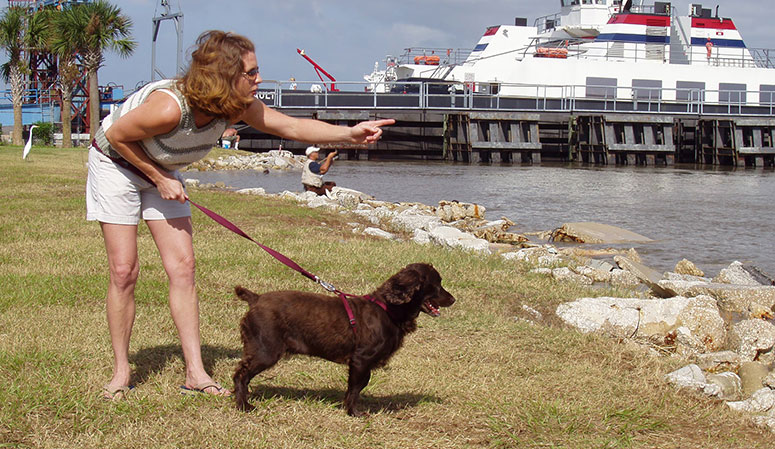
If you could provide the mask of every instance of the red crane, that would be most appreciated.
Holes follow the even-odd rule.
[[[326,82],[321,75],[321,73],[331,80],[330,88],[328,90],[336,92],[340,90],[335,86],[336,79],[326,71],[322,67],[309,57],[306,55],[304,50],[298,49],[297,48],[297,52],[311,64],[313,65],[318,76],[325,86]]]

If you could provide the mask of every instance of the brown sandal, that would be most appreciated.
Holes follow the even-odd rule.
[[[124,386],[112,387],[108,385],[104,385],[102,389],[102,399],[109,401],[116,401],[124,399],[130,391],[134,390],[135,386]]]
[[[205,382],[192,387],[188,387],[184,385],[180,385],[180,393],[186,395],[199,395],[222,396],[230,396],[231,392],[221,386],[217,383],[213,381],[208,381],[210,382]],[[211,389],[209,388],[215,389],[215,393],[208,392],[207,389]]]

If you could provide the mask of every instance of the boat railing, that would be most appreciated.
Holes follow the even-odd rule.
[[[654,4],[648,5],[637,5],[633,4],[630,9],[630,13],[651,14],[649,15],[662,14],[664,13],[656,13],[656,8]]]
[[[765,68],[775,68],[775,49],[750,48],[749,50],[751,55],[755,62],[756,67]]]
[[[534,22],[534,27],[536,27],[539,34],[555,29],[561,25],[561,14],[559,13],[538,17]]]
[[[361,82],[337,82],[338,91],[330,91],[318,82],[296,81],[296,89],[292,89],[288,81],[264,81],[257,96],[269,106],[278,108],[367,110],[378,109],[402,110],[407,109],[530,111],[563,112],[614,112],[682,114],[698,115],[703,114],[749,116],[775,116],[775,90],[752,91],[729,89],[638,87],[607,85],[545,85],[490,82],[433,82],[399,81],[386,83],[385,92],[367,91],[371,83]]]
[[[617,42],[586,42],[578,40],[552,41],[539,41],[534,40],[527,49],[527,54],[536,57],[559,57],[565,59],[581,59],[630,62],[652,61],[660,63],[671,63],[671,53],[670,44],[657,44],[632,46]],[[708,65],[718,67],[756,68],[775,68],[775,49],[724,49],[722,53],[716,52],[708,59],[706,47],[691,46],[686,57],[685,63],[696,65]],[[560,48],[568,51],[551,56],[541,53],[539,49],[558,49]]]
[[[422,61],[427,61],[430,56],[438,56],[437,64],[427,64],[430,65],[443,65],[462,64],[468,57],[472,51],[471,49],[453,48],[423,47],[404,48],[404,53],[398,59],[399,64],[415,64],[422,58],[426,58]]]

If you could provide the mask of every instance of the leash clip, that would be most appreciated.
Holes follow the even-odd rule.
[[[322,280],[318,277],[316,275],[316,282],[328,291],[334,293],[337,291],[336,287],[332,284]]]

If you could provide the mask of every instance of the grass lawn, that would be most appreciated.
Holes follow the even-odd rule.
[[[744,415],[729,411],[722,402],[675,390],[664,382],[663,375],[687,363],[674,358],[654,356],[633,343],[578,333],[561,325],[553,312],[558,304],[581,297],[617,293],[563,284],[528,273],[528,267],[499,258],[356,235],[348,225],[359,217],[301,207],[290,201],[190,188],[191,198],[228,218],[257,240],[293,258],[298,264],[350,293],[367,293],[408,262],[431,262],[458,301],[436,320],[422,314],[418,327],[386,368],[375,372],[361,399],[369,418],[349,418],[341,407],[348,371],[342,366],[306,357],[291,357],[252,381],[251,399],[258,409],[248,414],[235,411],[231,399],[181,396],[177,388],[184,381],[182,355],[167,304],[166,277],[146,226],[139,226],[140,278],[137,288],[137,314],[130,352],[137,387],[126,400],[114,403],[100,399],[101,386],[111,377],[112,359],[104,308],[107,279],[106,256],[98,224],[85,221],[86,150],[34,148],[27,162],[21,159],[21,147],[1,146],[0,155],[0,447],[65,448],[471,448],[772,448],[773,434],[753,428]],[[273,289],[321,290],[318,286],[278,262],[253,243],[236,236],[195,210],[193,214],[203,353],[207,369],[223,386],[232,387],[231,374],[241,354],[238,323],[247,306],[233,296],[233,287],[239,284],[258,292]],[[544,319],[536,324],[525,321],[524,303],[542,312]]]

